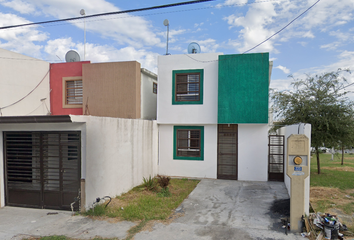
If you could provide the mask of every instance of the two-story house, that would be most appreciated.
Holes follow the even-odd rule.
[[[148,121],[156,118],[157,75],[145,69],[137,61],[102,63],[78,62],[50,63],[5,50],[0,50],[0,172],[5,173],[0,176],[0,207],[11,206],[70,210],[72,205],[75,210],[88,208],[96,198],[108,195],[115,196],[141,183],[143,177],[157,174],[157,126],[155,121]]]
[[[262,181],[267,181],[268,161],[268,100],[271,66],[268,53],[245,54],[223,55],[219,53],[208,53],[204,54],[191,54],[159,56],[158,61],[159,88],[157,118],[159,129],[159,173],[171,176]]]

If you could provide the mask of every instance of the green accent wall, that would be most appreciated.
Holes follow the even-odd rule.
[[[192,160],[203,161],[204,159],[204,126],[174,126],[173,141],[173,159],[178,160]],[[177,131],[178,129],[187,130],[192,130],[197,129],[195,130],[200,130],[201,134],[200,139],[201,137],[200,150],[200,157],[185,157],[177,156]]]
[[[269,74],[269,53],[254,53],[250,54],[219,55],[218,70],[218,124],[260,123],[264,124],[268,123]]]

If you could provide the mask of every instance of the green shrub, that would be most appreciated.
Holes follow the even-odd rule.
[[[156,191],[156,187],[157,187],[155,179],[150,176],[148,177],[150,178],[147,178],[143,177],[143,186],[144,186],[146,190],[151,191]]]

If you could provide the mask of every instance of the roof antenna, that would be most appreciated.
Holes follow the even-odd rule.
[[[166,55],[170,55],[168,52],[168,45],[169,31],[169,23],[168,19],[165,19],[163,23],[165,27],[166,25],[167,27],[167,42],[166,51]]]
[[[86,18],[83,16],[87,15],[85,14],[85,10],[83,8],[82,10],[81,8],[80,13],[84,18],[84,62],[86,59]]]

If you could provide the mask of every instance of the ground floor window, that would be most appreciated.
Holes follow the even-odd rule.
[[[204,160],[204,126],[174,126],[174,159],[187,160]]]

